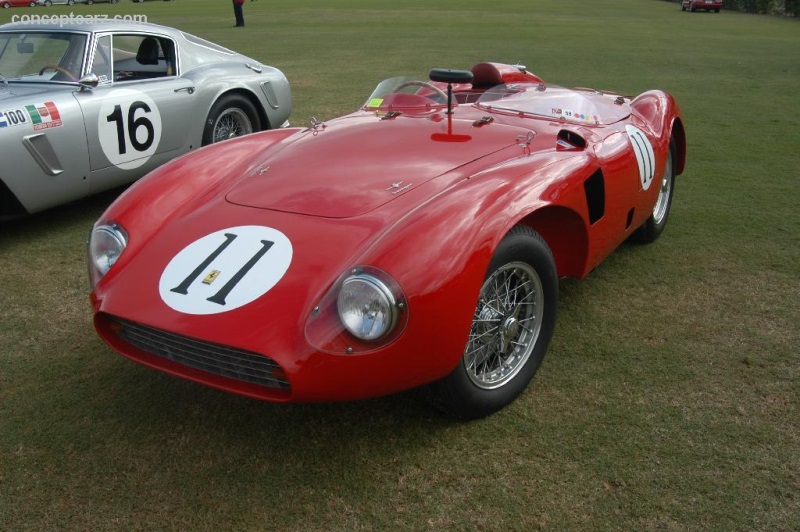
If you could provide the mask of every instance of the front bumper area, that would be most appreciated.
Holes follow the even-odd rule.
[[[183,378],[226,391],[260,399],[280,402],[290,400],[291,387],[285,372],[276,362],[265,356],[225,346],[201,341],[101,313],[95,316],[95,326],[105,341],[126,357],[149,367]]]

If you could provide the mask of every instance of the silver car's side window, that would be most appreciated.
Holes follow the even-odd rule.
[[[175,47],[173,41],[167,38],[159,36],[136,34],[114,34],[113,39],[113,78],[115,82],[135,81],[139,80],[175,76]]]

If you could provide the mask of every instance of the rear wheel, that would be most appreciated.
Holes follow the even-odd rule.
[[[261,125],[258,113],[254,105],[246,97],[236,94],[232,94],[220,98],[212,107],[207,118],[203,136],[203,145],[210,144],[252,133],[261,129]]]
[[[540,365],[552,336],[557,311],[558,283],[555,265],[551,251],[540,235],[526,226],[519,225],[513,228],[500,243],[490,263],[485,280],[481,288],[469,335],[462,358],[453,372],[440,381],[431,385],[434,403],[448,415],[465,420],[481,418],[497,411],[509,404],[525,389]]]
[[[658,238],[665,228],[671,207],[674,189],[676,148],[674,139],[671,139],[667,159],[665,166],[664,173],[661,180],[659,193],[651,215],[642,226],[637,229],[634,236],[640,241],[644,243],[650,243],[654,241]]]

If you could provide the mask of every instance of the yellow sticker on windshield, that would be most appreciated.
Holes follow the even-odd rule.
[[[380,107],[383,102],[383,98],[373,98],[368,102],[367,107]]]

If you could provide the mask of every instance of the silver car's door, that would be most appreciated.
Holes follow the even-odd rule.
[[[98,76],[99,84],[95,89],[75,94],[85,117],[91,169],[90,191],[95,192],[132,181],[188,149],[188,121],[193,109],[195,94],[192,82],[177,76],[176,51],[174,43],[166,37],[143,34],[105,34],[96,38],[90,71]]]
[[[30,213],[86,196],[89,191],[88,179],[89,171],[87,142],[81,110],[74,99],[71,86],[44,91],[40,87],[19,85],[15,90],[17,97],[0,101],[0,178]]]

